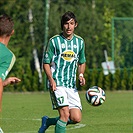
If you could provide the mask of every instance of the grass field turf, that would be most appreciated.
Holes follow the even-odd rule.
[[[104,104],[98,107],[94,107],[90,105],[86,102],[85,96],[85,92],[80,92],[79,91],[82,102],[83,108],[82,115],[82,120],[80,124],[74,125],[68,125],[67,128],[67,133],[121,133],[129,133],[133,132],[133,91],[117,91],[109,92],[110,91],[106,92],[106,100]],[[2,122],[2,128],[4,131],[4,133],[37,133],[39,126],[40,128],[41,122],[41,118],[43,115],[47,115],[53,117],[58,116],[58,112],[52,110],[50,98],[48,92],[42,93],[36,92],[38,93],[4,93],[3,96],[3,101]],[[52,126],[45,132],[51,133],[55,132],[54,131],[54,126]]]

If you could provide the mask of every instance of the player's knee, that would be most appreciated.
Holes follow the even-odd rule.
[[[75,124],[80,122],[81,121],[81,117],[75,117],[71,119]]]
[[[76,118],[75,121],[75,123],[79,123],[81,120],[81,118]]]

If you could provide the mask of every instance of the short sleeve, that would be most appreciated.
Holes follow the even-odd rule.
[[[43,63],[46,64],[50,64],[52,61],[52,59],[54,55],[54,47],[52,41],[53,40],[50,40],[47,46],[45,51],[44,52],[44,56]]]
[[[82,64],[86,62],[85,53],[85,47],[84,40],[81,46],[81,48],[79,54],[79,64]]]

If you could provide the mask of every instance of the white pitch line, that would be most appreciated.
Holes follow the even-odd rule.
[[[28,119],[24,118],[26,119],[21,119],[22,121],[41,121],[41,119]],[[5,120],[20,120],[20,119],[10,118],[0,118],[0,119]]]
[[[69,128],[68,126],[66,129],[67,130],[71,130],[81,128],[86,126],[86,124],[75,124],[74,126]],[[23,131],[25,132],[9,132],[12,133],[36,133],[38,131],[25,131],[27,132]],[[47,133],[48,132],[54,131],[54,129],[47,129]]]
[[[72,127],[71,128],[67,128],[67,130],[78,129],[76,128],[81,128],[86,126],[86,124],[82,124],[78,123],[79,124],[76,124]]]
[[[87,124],[83,124],[77,123],[79,124],[71,124],[71,127],[67,126],[66,130],[71,130],[85,127],[86,125]],[[22,119],[20,120],[27,121],[41,121],[41,119]],[[12,133],[35,133],[38,131],[25,131],[27,132],[23,131],[25,132],[9,132]],[[7,118],[2,118],[2,120],[19,120],[21,119]],[[53,129],[47,129],[48,132],[53,131],[55,130]]]

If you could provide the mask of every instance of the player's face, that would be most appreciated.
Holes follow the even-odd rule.
[[[63,32],[64,36],[68,39],[71,39],[72,36],[75,28],[77,25],[74,20],[75,19],[70,19],[70,20],[66,22],[63,26]]]

